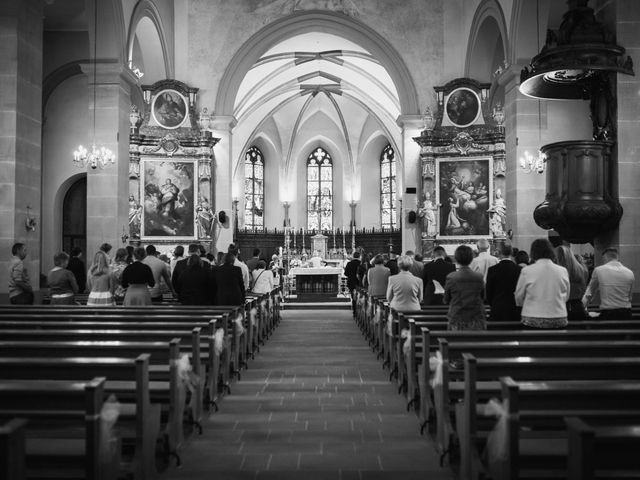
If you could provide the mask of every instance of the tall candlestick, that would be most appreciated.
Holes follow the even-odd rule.
[[[297,250],[296,239],[296,231],[294,228],[293,233],[293,238],[294,250],[294,254]]]
[[[342,230],[343,236],[343,251],[346,252],[346,248],[345,235],[345,230],[344,225]]]
[[[305,252],[305,243],[304,238],[305,230],[303,227],[302,232],[302,254],[306,253]]]

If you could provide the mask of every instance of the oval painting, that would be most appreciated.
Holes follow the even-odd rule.
[[[153,116],[157,123],[164,128],[171,129],[178,128],[185,121],[187,110],[185,98],[178,92],[174,90],[166,89],[157,94],[153,102],[152,111]]]

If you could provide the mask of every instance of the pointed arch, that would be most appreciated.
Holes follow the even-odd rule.
[[[138,30],[138,25],[146,19],[150,21],[156,31],[146,31],[142,40],[146,45],[141,46],[143,50],[142,55],[148,54],[156,57],[161,56],[165,72],[165,78],[174,78],[174,69],[173,60],[168,53],[168,44],[160,13],[152,1],[148,0],[140,0],[136,5],[132,13],[127,37],[126,50],[126,61],[128,65],[131,62],[133,54],[135,41]],[[158,49],[159,47],[160,51],[152,51]],[[157,35],[154,39],[154,34]]]
[[[323,31],[341,36],[361,45],[380,61],[391,77],[399,94],[401,110],[401,114],[419,114],[419,108],[417,92],[410,72],[398,53],[390,43],[372,28],[348,16],[328,11],[300,11],[273,22],[259,31],[240,47],[226,68],[220,83],[216,100],[215,111],[221,115],[233,115],[238,89],[246,74],[269,48],[286,38],[303,33],[315,31]]]
[[[506,22],[502,8],[497,0],[483,0],[476,10],[472,23],[467,46],[465,64],[465,76],[483,81],[490,81],[493,71],[496,53],[504,60],[510,58],[508,35]]]

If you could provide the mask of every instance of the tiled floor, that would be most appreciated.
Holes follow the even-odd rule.
[[[324,480],[423,479],[436,480],[453,478],[450,469],[441,469],[432,444],[419,434],[418,422],[414,413],[406,413],[404,397],[400,396],[357,328],[348,310],[291,310],[282,312],[283,319],[273,335],[242,374],[242,381],[232,384],[232,394],[225,397],[220,404],[220,410],[205,422],[203,436],[192,436],[181,452],[183,467],[171,467],[161,475],[161,479],[285,479]]]

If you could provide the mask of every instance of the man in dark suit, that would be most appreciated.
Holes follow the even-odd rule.
[[[87,270],[84,263],[81,259],[82,253],[82,249],[79,247],[73,247],[71,250],[71,257],[68,262],[67,269],[71,271],[74,275],[76,279],[79,289],[78,293],[83,293],[86,287],[86,280]]]
[[[181,287],[179,279],[182,273],[186,270],[189,257],[194,254],[199,255],[200,250],[198,244],[190,244],[188,247],[188,253],[187,257],[177,262],[174,268],[171,278],[171,283],[178,298],[180,301],[180,291]]]
[[[236,258],[234,254],[229,252],[225,255],[223,264],[214,269],[214,276],[216,287],[216,305],[240,305],[244,304],[245,298],[245,286],[241,268],[234,265]]]
[[[486,299],[491,308],[490,321],[520,321],[520,308],[515,305],[514,294],[520,273],[521,269],[512,259],[513,250],[511,245],[503,244],[500,248],[499,254],[500,258],[499,263],[489,268],[487,272],[486,287]]]
[[[444,248],[440,246],[436,246],[433,252],[434,260],[424,266],[423,272],[424,296],[424,303],[427,305],[443,305],[443,293],[436,294],[434,280],[444,287],[446,282],[446,278],[449,273],[453,272],[457,269],[454,264],[444,260],[447,256]]]
[[[399,273],[399,269],[397,261],[397,256],[396,252],[391,252],[389,253],[390,259],[386,262],[385,266],[390,269],[390,274],[391,276],[395,275]]]
[[[356,313],[356,308],[355,295],[354,290],[360,283],[358,279],[358,270],[361,264],[359,251],[353,251],[353,259],[346,264],[344,268],[344,274],[347,278],[347,287],[351,293],[352,303],[352,308],[354,317]]]

